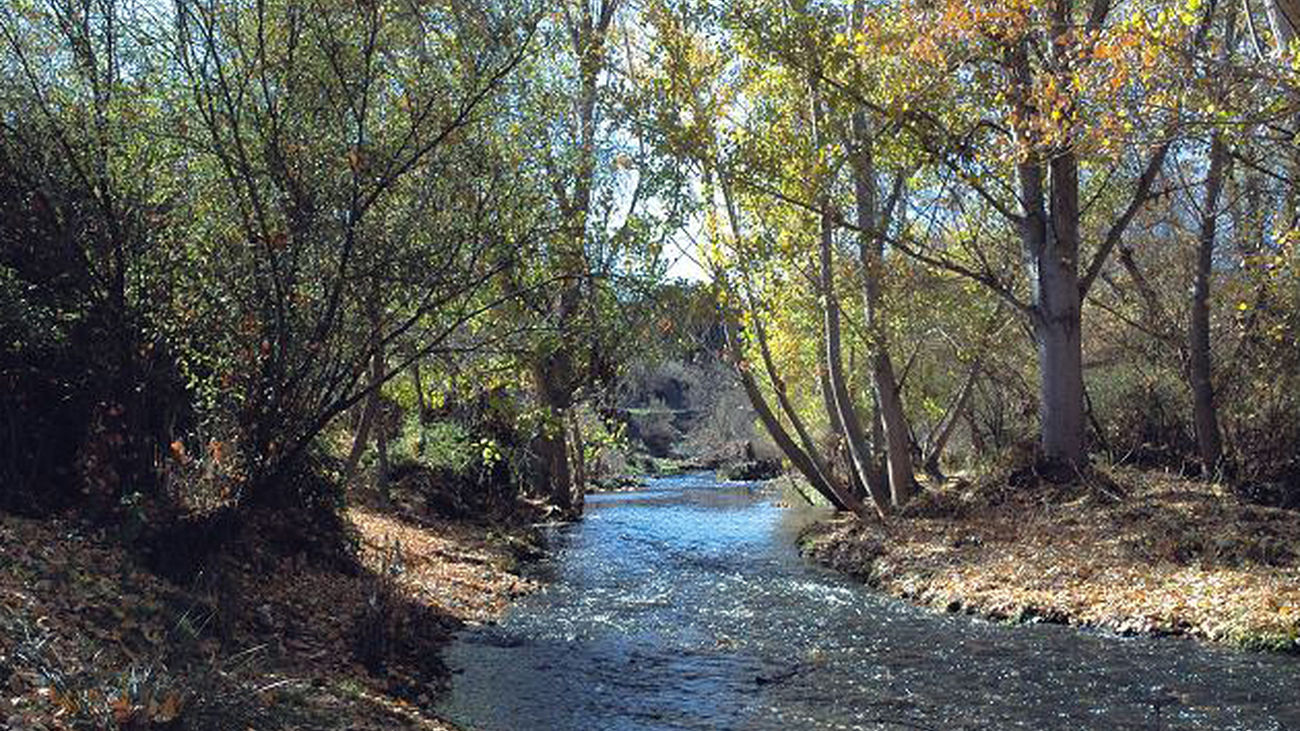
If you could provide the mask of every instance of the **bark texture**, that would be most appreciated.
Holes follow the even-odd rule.
[[[878,182],[865,115],[859,111],[853,117],[853,164],[861,286],[865,309],[865,324],[872,341],[871,371],[878,417],[885,448],[885,460],[891,502],[896,508],[904,505],[916,491],[911,455],[911,432],[904,408],[890,353],[888,334],[882,314],[882,284],[884,257],[884,238],[878,229],[887,225],[888,214],[882,216],[879,210]],[[859,9],[855,4],[855,16]]]
[[[884,513],[892,502],[879,480],[872,479],[874,471],[871,462],[871,450],[847,387],[842,355],[840,310],[834,286],[832,240],[834,224],[828,201],[822,201],[827,206],[823,211],[819,246],[820,276],[823,300],[823,323],[828,377],[833,403],[838,420],[843,427],[850,457],[860,482],[864,484],[879,510]]]
[[[1032,282],[1032,322],[1039,362],[1040,427],[1043,458],[1051,465],[1069,469],[1083,461],[1084,414],[1081,339],[1081,295],[1078,272],[1079,236],[1078,164],[1073,153],[1066,147],[1043,152],[1032,131],[1017,130],[1021,140],[1030,150],[1017,167],[1020,204],[1020,236]],[[1034,112],[1027,103],[1033,84],[1027,42],[1016,47],[1009,60],[1013,77],[1012,96],[1022,118],[1031,119]],[[1068,14],[1068,3],[1056,3],[1057,26],[1064,26],[1063,9]],[[1046,197],[1043,157],[1047,157],[1046,166],[1051,185],[1049,209]]]
[[[1267,0],[1268,13],[1276,44],[1275,49],[1279,56],[1285,53],[1291,42],[1300,30],[1300,0]]]
[[[826,370],[834,413],[843,431],[856,481],[865,486],[879,512],[883,514],[888,512],[891,502],[887,489],[875,476],[871,448],[849,392],[843,364],[841,322],[841,312],[835,285],[833,241],[835,218],[829,194],[830,180],[821,180],[817,200],[820,213],[818,256],[819,285],[821,290]],[[825,141],[823,132],[824,120],[817,78],[810,80],[812,114],[814,125],[813,134],[819,150]]]
[[[1222,441],[1213,384],[1213,368],[1210,329],[1210,299],[1214,257],[1217,240],[1217,226],[1223,189],[1229,166],[1229,151],[1221,133],[1216,131],[1211,140],[1198,240],[1196,265],[1188,329],[1188,372],[1193,399],[1193,416],[1199,457],[1204,471],[1208,474],[1218,468],[1222,459]],[[1222,57],[1226,60],[1235,39],[1235,5],[1225,15],[1225,42]]]

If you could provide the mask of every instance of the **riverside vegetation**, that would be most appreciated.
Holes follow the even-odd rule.
[[[754,478],[785,469],[809,496],[842,514],[812,534],[813,554],[893,592],[938,606],[1295,649],[1297,511],[1300,507],[1300,91],[1295,0],[1080,0],[837,2],[410,2],[406,0],[13,0],[0,9],[0,691],[0,719],[17,728],[269,728],[440,724],[431,710],[445,677],[437,652],[457,622],[487,621],[533,583],[514,574],[516,560],[537,554],[533,527],[582,519],[587,491],[691,465]]]

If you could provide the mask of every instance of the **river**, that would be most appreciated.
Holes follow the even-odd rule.
[[[1124,638],[1052,625],[1011,626],[919,609],[867,589],[800,559],[794,544],[799,528],[816,515],[810,510],[779,507],[780,493],[755,485],[716,482],[709,473],[655,479],[638,491],[588,496],[584,520],[550,534],[550,555],[530,569],[550,583],[545,591],[519,601],[499,624],[465,630],[447,652],[455,683],[440,710],[458,724],[485,731],[644,731],[664,729],[1096,729],[1300,729],[1300,658],[1210,647],[1180,638]]]

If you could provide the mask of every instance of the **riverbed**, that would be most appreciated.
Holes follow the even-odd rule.
[[[803,560],[794,546],[799,529],[820,515],[813,510],[782,507],[779,491],[757,484],[718,482],[708,473],[653,479],[641,490],[588,496],[584,520],[549,533],[549,556],[529,569],[549,584],[544,591],[520,600],[498,624],[463,631],[446,653],[455,680],[441,711],[458,724],[487,731],[714,729],[1300,729],[1300,658],[1211,647],[1180,638],[1126,638],[1052,625],[1006,625],[922,609],[888,598]]]

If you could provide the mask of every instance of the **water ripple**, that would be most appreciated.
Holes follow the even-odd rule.
[[[1007,627],[961,616],[933,614],[871,592],[801,561],[792,547],[794,533],[807,516],[773,507],[774,496],[744,484],[715,482],[705,474],[654,480],[647,490],[591,496],[588,519],[551,536],[553,555],[534,569],[552,582],[546,591],[520,601],[499,626],[466,631],[447,653],[457,679],[442,711],[458,722],[487,731],[722,729],[1232,729],[1255,731],[1300,729],[1300,659],[1211,648],[1183,640],[1116,637],[1049,625]]]

